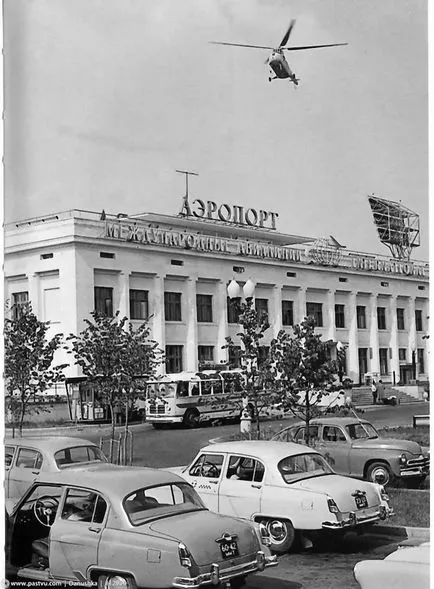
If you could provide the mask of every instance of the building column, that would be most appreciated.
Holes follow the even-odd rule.
[[[152,317],[152,338],[157,342],[160,349],[165,353],[165,347],[166,343],[165,330],[164,303],[164,277],[162,276],[156,275],[154,279],[154,286],[150,304],[150,314]],[[164,362],[158,366],[156,371],[158,375],[165,374],[165,364]]]
[[[348,375],[355,383],[359,382],[359,372],[358,349],[357,313],[357,292],[351,292],[349,296],[348,312],[349,318],[349,342],[347,352],[347,367]]]
[[[413,352],[415,353],[416,373],[415,378],[417,378],[417,355],[416,351],[417,347],[417,334],[416,330],[415,307],[415,297],[409,297],[408,311],[409,317],[409,325],[408,356],[408,362],[412,364]]]
[[[32,311],[39,320],[40,310],[40,281],[39,274],[34,273],[28,275],[28,291],[29,301],[31,305]]]
[[[119,291],[119,302],[118,307],[120,318],[126,317],[130,318],[129,301],[129,272],[120,272],[119,277],[118,283]]]
[[[297,315],[294,319],[294,323],[299,324],[302,322],[307,315],[306,302],[306,287],[300,286],[298,290],[298,310]]]
[[[335,313],[335,291],[330,289],[327,293],[327,322],[326,327],[327,339],[332,341],[336,341]]]
[[[187,334],[186,341],[185,362],[187,371],[198,371],[197,330],[197,314],[196,291],[196,284],[197,280],[195,276],[187,279],[186,299],[187,321]]]
[[[282,328],[282,289],[281,285],[275,285],[273,288],[272,319],[271,323],[273,331],[273,337],[276,338],[279,332]]]
[[[227,288],[226,281],[220,280],[217,285],[216,300],[215,308],[218,328],[216,358],[215,359],[217,363],[226,363],[228,360],[228,349],[221,349],[227,344],[226,339],[228,335],[227,304]]]
[[[370,349],[370,361],[369,372],[375,373],[379,376],[380,372],[379,357],[379,342],[378,331],[377,308],[377,293],[370,294],[370,343],[369,341]]]
[[[391,375],[392,383],[398,383],[400,379],[400,368],[399,361],[398,340],[397,317],[397,299],[396,295],[392,295],[389,306],[390,320],[390,339],[389,344],[390,350],[389,354],[390,360]],[[393,374],[395,374],[395,379],[393,375]]]

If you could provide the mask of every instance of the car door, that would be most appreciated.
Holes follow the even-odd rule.
[[[39,451],[28,447],[18,447],[15,460],[12,464],[9,473],[9,497],[18,499],[23,495],[40,472],[43,464],[43,456]]]
[[[334,425],[323,425],[320,439],[315,447],[327,460],[335,472],[342,474],[349,474],[349,462],[351,446],[350,442],[346,437],[342,428]]]
[[[9,486],[9,477],[12,466],[14,462],[14,458],[16,450],[16,446],[10,445],[5,445],[5,470],[4,479],[5,499],[7,499],[11,496]]]
[[[85,578],[88,567],[98,565],[98,549],[108,508],[107,502],[101,495],[88,489],[69,487],[66,491],[62,507],[51,529],[50,540],[50,572],[55,578],[76,579],[75,571],[80,572]]]
[[[220,484],[219,493],[219,512],[223,514],[243,518],[250,519],[252,515],[260,511],[263,479],[265,474],[265,467],[261,462],[248,456],[236,455],[230,455]]]
[[[182,473],[183,478],[189,482],[193,486],[204,502],[206,507],[212,511],[218,512],[219,508],[218,499],[219,487],[222,475],[224,459],[224,453],[211,453],[201,453],[194,462],[188,471]]]

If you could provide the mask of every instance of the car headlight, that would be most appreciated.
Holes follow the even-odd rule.
[[[186,546],[182,542],[178,542],[178,551],[180,562],[180,563],[183,567],[190,568],[192,565],[191,558],[191,554]]]
[[[404,453],[402,453],[399,458],[399,460],[400,464],[404,466],[407,462],[407,455]]]
[[[339,513],[339,511],[338,507],[336,503],[332,498],[328,498],[327,501],[328,507],[330,512],[333,513]]]

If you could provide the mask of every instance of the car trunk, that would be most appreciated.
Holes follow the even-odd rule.
[[[250,559],[260,548],[258,538],[251,524],[205,510],[200,512],[196,512],[158,519],[149,525],[152,531],[168,536],[173,539],[183,542],[189,550],[198,566],[202,567],[217,562],[226,561],[229,565],[247,560],[234,557],[223,558],[218,540],[225,534],[233,536],[237,544],[239,555],[250,555]]]

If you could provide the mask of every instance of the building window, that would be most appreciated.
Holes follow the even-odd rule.
[[[386,308],[384,307],[377,307],[377,325],[379,330],[385,330],[386,328]]]
[[[389,282],[384,281],[379,283],[381,284],[380,285],[383,287],[389,287]]]
[[[229,369],[233,369],[241,367],[241,360],[240,356],[241,352],[241,347],[239,346],[232,346],[228,348],[228,353]]]
[[[285,326],[291,326],[294,324],[293,309],[293,301],[283,300],[282,303],[282,324]]]
[[[206,364],[209,364],[214,362],[214,346],[204,345],[199,345],[198,348],[198,359],[199,369],[201,369],[201,364],[206,366]]]
[[[182,321],[181,306],[181,293],[173,292],[164,292],[164,298],[165,320],[168,321]]]
[[[180,260],[172,259],[171,261],[171,265],[178,266],[182,266],[184,265],[184,261]]]
[[[99,254],[101,258],[112,259],[116,258],[114,253],[106,252],[100,252],[100,254]]]
[[[345,277],[339,277],[339,282],[343,282],[344,283],[348,281],[349,280]]]
[[[113,317],[113,288],[103,287],[94,287],[94,296],[95,312],[100,315],[108,317]]]
[[[244,273],[245,269],[244,267],[240,266],[233,266],[233,271],[236,273]]]
[[[54,257],[54,255],[55,254],[51,253],[40,254],[40,259],[44,260],[46,259],[50,259]]]
[[[419,374],[423,374],[425,373],[424,360],[424,349],[417,349],[417,356],[418,368],[418,372]]]
[[[130,289],[129,293],[130,313],[130,320],[144,320],[148,319],[149,315],[148,302],[148,291],[142,290],[138,290]]]
[[[165,349],[166,363],[166,373],[175,373],[182,372],[183,368],[183,345],[167,345]]]
[[[28,291],[23,292],[12,293],[12,309],[13,319],[16,320],[20,317],[24,308],[28,305],[29,301]]]
[[[425,286],[419,285],[418,286],[418,290],[422,290],[421,291],[425,290]]]
[[[406,355],[407,350],[404,348],[399,348],[398,352],[399,354],[399,361],[401,361],[405,362],[406,361],[407,353]]]
[[[260,368],[267,360],[269,356],[270,347],[268,346],[258,346],[258,368]]]
[[[242,300],[238,297],[232,299],[229,297],[227,297],[227,309],[228,323],[231,324],[238,323],[239,313],[239,305],[241,301]]]
[[[416,331],[423,331],[422,316],[422,310],[416,309],[415,311],[415,315]]]
[[[345,328],[345,308],[343,304],[336,304],[335,307],[335,324],[336,328]]]
[[[397,329],[400,330],[405,330],[405,312],[403,308],[398,308],[396,309],[397,315]]]
[[[315,322],[315,326],[319,327],[323,326],[322,303],[307,302],[306,305],[306,310],[307,316],[313,317]]]
[[[196,294],[197,316],[197,322],[212,322],[213,318],[212,317],[212,295],[202,294]]]
[[[387,348],[381,348],[379,349],[380,371],[380,375],[388,375],[388,357],[389,349]]]
[[[357,317],[357,328],[360,329],[366,329],[366,307],[364,306],[358,306],[356,307]]]
[[[268,318],[268,299],[259,298],[255,298],[255,309],[258,315],[258,317],[262,317],[263,315],[267,315]]]
[[[286,273],[287,277],[296,277],[296,272],[290,272],[292,271]]]

